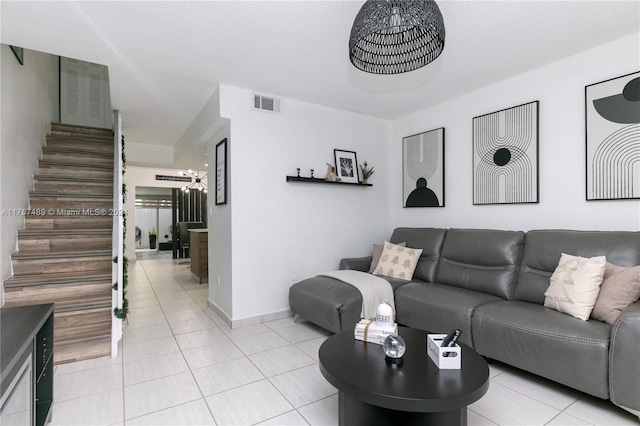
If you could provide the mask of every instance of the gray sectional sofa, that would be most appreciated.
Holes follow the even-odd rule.
[[[488,358],[498,360],[614,403],[638,415],[640,411],[640,301],[625,309],[613,326],[593,319],[583,321],[543,306],[545,292],[562,253],[585,257],[606,256],[608,262],[625,267],[640,265],[640,232],[548,230],[533,230],[528,232],[473,229],[396,228],[389,241],[395,243],[406,242],[408,247],[424,249],[411,281],[388,279],[394,290],[398,324],[435,332],[447,332],[456,327],[464,331],[460,340]],[[300,282],[291,287],[289,297],[292,312],[332,332],[351,329],[360,318],[362,299],[358,289],[329,277],[318,276]],[[368,271],[371,261],[370,257],[341,259],[340,268]]]

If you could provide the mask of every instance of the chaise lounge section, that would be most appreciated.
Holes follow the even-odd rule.
[[[407,281],[388,278],[394,291],[397,322],[410,327],[436,332],[446,332],[454,328],[462,329],[461,342],[472,347],[481,354],[612,402],[638,415],[640,411],[640,323],[640,301],[627,307],[612,325],[590,318],[586,322],[544,306],[545,294],[562,253],[583,257],[606,256],[607,262],[624,267],[640,266],[640,232],[549,230],[534,230],[530,232],[475,229],[396,228],[389,241],[393,243],[406,242],[407,247],[423,250],[412,279]],[[291,286],[289,298],[292,311],[309,321],[334,332],[351,329],[360,318],[362,299],[357,289],[343,282],[327,277],[314,277]],[[340,268],[369,271],[372,257],[341,259]],[[640,268],[634,279],[640,282]]]

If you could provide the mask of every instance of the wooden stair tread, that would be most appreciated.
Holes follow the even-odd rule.
[[[113,199],[113,194],[86,194],[78,193],[60,192],[62,191],[49,193],[45,192],[38,192],[32,191],[28,193],[30,197],[41,198],[72,198],[92,200],[94,199],[99,200],[105,200]]]
[[[67,167],[89,169],[98,169],[113,170],[113,165],[109,165],[95,164],[97,165],[82,163],[76,163],[64,161],[46,160],[39,160],[39,166],[45,166],[52,167],[50,166],[61,167]]]
[[[51,122],[51,128],[63,128],[80,129],[84,129],[88,130],[108,132],[113,133],[113,130],[109,128],[100,127],[74,124],[58,122]]]
[[[45,252],[31,252],[28,254],[21,254],[20,252],[16,252],[12,254],[12,258],[17,260],[24,259],[64,258],[92,257],[107,256],[112,256],[112,250],[96,250],[94,251],[74,251],[53,253]]]
[[[47,141],[62,140],[76,143],[81,142],[97,143],[101,144],[110,145],[114,145],[114,140],[113,136],[103,136],[91,134],[75,134],[75,137],[73,132],[52,132],[51,134],[46,136]]]
[[[91,296],[84,296],[72,298],[65,298],[55,302],[55,312],[66,312],[81,309],[89,309],[106,308],[111,309],[112,301],[112,295],[110,290],[108,293],[99,294],[95,294]]]
[[[102,332],[100,333],[95,333],[87,338],[83,339],[78,339],[74,340],[68,339],[56,339],[54,336],[54,357],[57,350],[67,350],[71,346],[79,345],[94,342],[98,342],[102,340],[108,341],[110,345],[111,333]],[[55,330],[54,335],[55,337]]]
[[[96,216],[92,214],[85,214],[81,210],[72,214],[51,214],[27,216],[25,220],[26,229],[107,229],[111,229],[113,222],[113,216]],[[44,225],[48,224],[54,227],[42,227],[36,225]],[[81,225],[92,225],[89,227],[81,228]],[[58,227],[54,226],[58,223]]]
[[[47,303],[55,303],[55,312],[67,312],[81,310],[106,308],[110,310],[112,301],[112,292],[109,288],[109,291],[105,291],[101,293],[95,293],[90,295],[72,296],[61,296],[53,298],[47,295]],[[5,302],[6,307],[26,306],[34,304],[24,298],[16,300],[12,297],[14,293],[8,293]],[[37,295],[32,294],[30,298],[39,303],[45,303]]]
[[[88,218],[92,217],[97,218],[105,218],[105,222],[100,224],[94,223],[86,223],[86,228],[79,227],[77,222],[68,222],[69,226],[65,228],[64,223],[59,223],[57,227],[52,223],[53,227],[43,227],[48,223],[37,222],[36,219],[25,223],[27,224],[27,229],[48,231],[49,230],[62,230],[71,229],[80,231],[100,229],[109,230],[112,228],[112,217],[108,216],[91,216],[88,215],[84,216],[73,216],[82,221],[88,222]],[[60,216],[58,217],[49,217],[49,221],[53,221],[66,216]],[[92,225],[91,229],[87,226]],[[43,225],[41,227],[35,225]],[[102,226],[95,226],[100,225]]]
[[[88,236],[112,236],[112,230],[106,229],[55,229],[51,230],[31,229],[24,229],[18,231],[18,236]]]
[[[59,182],[65,182],[81,184],[83,183],[92,184],[109,184],[113,185],[113,179],[107,178],[80,177],[74,177],[52,176],[34,175],[34,181]]]
[[[45,146],[41,148],[43,153],[52,153],[71,154],[75,154],[83,156],[91,156],[102,157],[112,159],[114,157],[113,153],[82,148],[58,147]]]
[[[54,351],[54,365],[58,365],[78,361],[110,355],[111,353],[111,337],[78,344],[69,344],[56,347]]]
[[[88,221],[89,218],[94,219],[101,219],[105,221],[112,220],[112,216],[100,215],[95,215],[92,211],[90,214],[86,214],[81,208],[78,212],[77,209],[67,209],[62,208],[58,209],[67,212],[67,210],[74,210],[73,214],[56,214],[58,213],[51,214],[47,213],[42,215],[28,215],[24,218],[28,220],[30,219],[34,221],[43,220],[81,220]]]
[[[80,272],[72,271],[74,272],[38,274],[28,274],[17,276],[13,276],[3,281],[5,288],[7,288],[31,285],[58,284],[73,283],[85,281],[100,281],[107,280],[111,281],[113,275],[104,273],[100,274],[88,274],[85,272]]]
[[[80,337],[74,335],[68,336],[62,336],[58,338],[54,337],[54,352],[60,346],[65,347],[63,346],[73,345],[92,342],[109,339],[111,335],[110,330],[99,330],[92,332],[88,332],[85,330],[83,330],[83,335]]]

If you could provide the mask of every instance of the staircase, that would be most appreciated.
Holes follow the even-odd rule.
[[[38,173],[34,177],[34,190],[29,193],[29,203],[32,214],[25,217],[25,229],[18,231],[18,251],[12,255],[13,276],[4,281],[5,295],[5,307],[55,303],[54,324],[54,362],[57,364],[107,355],[111,353],[112,285],[112,235],[113,217],[109,213],[113,206],[114,140],[112,130],[52,123],[51,130],[38,165]]]

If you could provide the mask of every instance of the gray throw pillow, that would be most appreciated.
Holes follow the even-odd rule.
[[[625,308],[636,301],[640,298],[640,266],[627,268],[608,263],[607,262],[604,274],[604,278],[600,288],[600,291],[591,315],[592,318],[605,322],[612,325]]]

